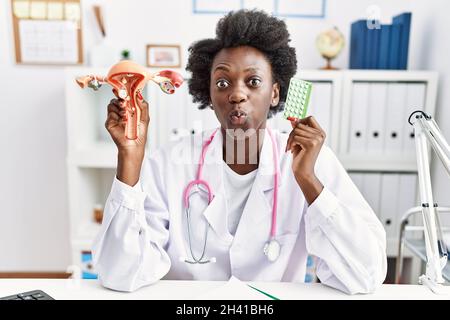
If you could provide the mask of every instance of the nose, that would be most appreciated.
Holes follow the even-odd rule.
[[[231,93],[229,97],[229,102],[232,104],[239,104],[247,101],[248,97],[246,92],[239,87],[236,87]]]

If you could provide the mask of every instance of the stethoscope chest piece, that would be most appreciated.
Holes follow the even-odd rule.
[[[276,261],[279,256],[281,247],[280,246],[279,242],[274,239],[272,239],[266,243],[264,247],[264,252],[270,262],[272,262]]]

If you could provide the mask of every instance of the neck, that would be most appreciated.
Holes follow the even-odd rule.
[[[260,160],[260,156],[265,134],[265,129],[242,131],[244,130],[226,130],[222,128],[223,140],[223,159],[231,169],[239,174],[246,174],[258,168]]]

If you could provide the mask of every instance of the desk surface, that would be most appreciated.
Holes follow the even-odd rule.
[[[0,279],[0,297],[7,296],[23,292],[39,289],[44,291],[57,300],[98,299],[135,299],[176,300],[203,299],[210,292],[215,292],[226,284],[226,282],[216,281],[176,281],[162,280],[152,285],[140,289],[132,293],[117,292],[103,288],[97,280],[46,279]],[[446,287],[448,295],[435,295],[428,288],[418,285],[382,285],[374,294],[360,295],[347,295],[334,289],[318,284],[275,283],[249,282],[249,284],[282,300],[289,299],[334,299],[338,300],[345,299],[359,300],[364,299],[385,299],[389,300],[404,299],[422,300],[431,299],[445,299],[450,300],[450,287]],[[224,301],[228,298],[237,300],[254,299],[256,295],[241,293],[232,296],[225,296]],[[261,299],[267,298],[261,294]]]

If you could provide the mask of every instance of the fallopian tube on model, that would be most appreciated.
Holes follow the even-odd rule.
[[[76,81],[81,88],[89,87],[95,90],[99,89],[103,83],[107,83],[113,87],[113,91],[116,96],[125,101],[125,109],[126,113],[125,118],[126,122],[125,135],[127,139],[134,140],[138,138],[138,125],[140,121],[141,109],[136,101],[143,98],[141,92],[147,82],[151,80],[160,86],[161,90],[168,94],[173,94],[176,88],[180,87],[183,82],[182,76],[176,72],[169,70],[165,70],[152,74],[148,72],[146,68],[133,62],[128,60],[124,60],[111,67],[107,76],[88,75],[76,78]]]

